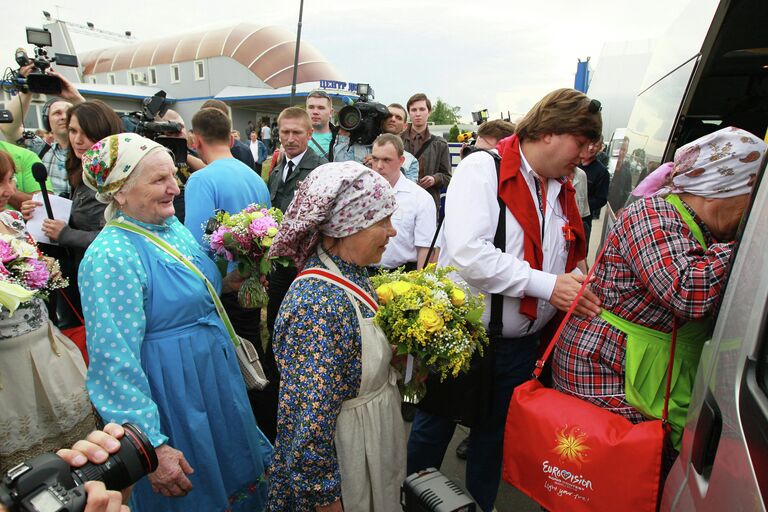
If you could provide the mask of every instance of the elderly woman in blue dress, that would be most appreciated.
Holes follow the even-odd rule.
[[[352,161],[322,165],[312,172],[300,186],[271,249],[271,254],[291,257],[302,271],[292,284],[280,308],[275,327],[274,346],[281,377],[275,459],[270,469],[269,511],[342,511],[362,511],[399,512],[399,488],[405,476],[405,433],[395,372],[390,366],[392,351],[382,331],[373,322],[376,298],[365,267],[380,261],[389,238],[396,234],[389,220],[397,205],[389,183],[372,170]]]
[[[141,426],[156,449],[160,467],[134,487],[130,501],[134,511],[219,511],[262,510],[266,497],[265,467],[273,449],[254,422],[233,344],[203,279],[182,260],[192,263],[219,290],[232,286],[229,279],[222,280],[216,266],[174,214],[173,199],[179,192],[175,177],[176,169],[168,152],[159,144],[134,134],[119,134],[102,139],[83,156],[83,176],[85,184],[97,191],[97,199],[108,204],[104,216],[110,221],[89,247],[79,271],[90,358],[87,386],[91,399],[104,420],[119,423],[130,421]]]

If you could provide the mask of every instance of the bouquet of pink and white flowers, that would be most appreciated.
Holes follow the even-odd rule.
[[[287,267],[289,260],[284,257],[273,257],[269,255],[269,249],[282,221],[283,213],[277,208],[267,208],[253,203],[236,215],[218,211],[213,220],[219,226],[211,235],[205,235],[211,249],[221,262],[237,262],[238,271],[244,276],[248,276],[242,285],[238,294],[238,300],[241,306],[247,308],[260,308],[266,306],[269,297],[261,282],[262,276],[268,276],[274,262]]]
[[[61,274],[58,262],[52,258],[42,255],[31,237],[21,239],[9,234],[0,234],[0,304],[12,313],[17,309],[20,303],[28,301],[35,297],[47,298],[49,293],[53,290],[66,287],[68,282]]]

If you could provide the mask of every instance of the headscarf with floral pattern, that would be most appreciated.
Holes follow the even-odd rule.
[[[396,208],[395,196],[391,186],[385,179],[374,171],[354,161],[346,161],[325,164],[318,167],[300,184],[293,200],[285,213],[282,224],[270,250],[270,255],[291,257],[299,269],[303,268],[305,261],[316,249],[322,234],[335,238],[341,238],[352,235],[375,224],[393,213]]]
[[[105,137],[92,146],[82,157],[83,180],[86,185],[96,192],[96,200],[109,205],[105,211],[105,219],[110,220],[116,213],[112,201],[113,197],[122,187],[144,157],[156,150],[166,150],[163,146],[156,142],[133,133],[122,133]]]
[[[680,148],[675,152],[674,161],[663,165],[649,175],[633,190],[632,194],[641,197],[685,193],[708,198],[727,198],[751,193],[756,182],[762,160],[768,147],[764,141],[744,130],[733,127],[727,127],[700,138]]]

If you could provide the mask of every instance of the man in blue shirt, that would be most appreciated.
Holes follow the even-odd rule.
[[[312,128],[312,135],[309,145],[315,153],[316,153],[329,161],[328,157],[333,136],[330,126],[330,120],[334,112],[332,101],[329,95],[323,91],[313,91],[307,96],[306,103],[306,110],[310,117]]]
[[[185,224],[200,243],[204,246],[203,237],[205,225],[218,209],[237,214],[253,202],[267,207],[271,205],[268,189],[263,180],[249,167],[233,157],[230,149],[231,137],[231,124],[229,118],[220,111],[212,108],[204,108],[197,112],[192,120],[196,149],[206,166],[202,169],[190,175],[185,188]]]
[[[234,158],[231,151],[231,123],[228,116],[216,108],[203,108],[192,117],[194,145],[200,156],[207,165],[202,169],[190,175],[185,188],[185,225],[205,249],[209,250],[203,240],[205,226],[216,210],[224,210],[232,214],[240,212],[253,202],[269,208],[271,204],[268,188],[262,178],[247,165]],[[244,309],[238,303],[237,292],[222,294],[221,300],[237,334],[251,341],[255,347],[272,384],[261,391],[248,392],[256,421],[273,443],[275,437],[277,400],[276,370],[273,357],[268,359],[264,353],[260,331],[261,309]],[[230,264],[230,271],[234,270],[235,264]]]

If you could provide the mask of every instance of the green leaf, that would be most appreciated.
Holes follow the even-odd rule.
[[[260,262],[260,273],[264,275],[270,274],[269,273],[271,269],[271,262],[269,258],[262,258]]]
[[[484,311],[484,306],[479,306],[473,309],[472,309],[467,313],[466,318],[468,322],[476,324],[480,323],[482,315]]]
[[[408,348],[404,345],[398,345],[397,348],[396,355],[403,355],[408,354]]]

